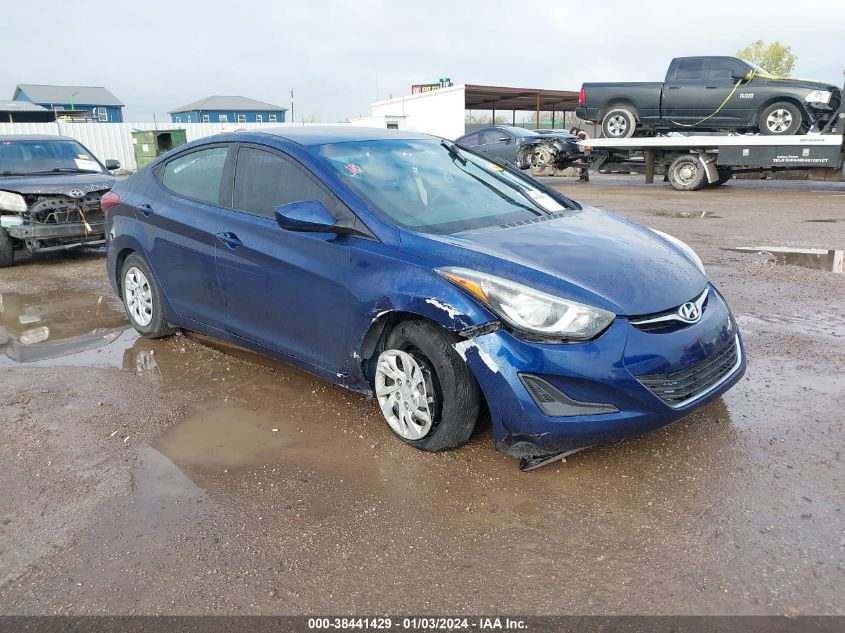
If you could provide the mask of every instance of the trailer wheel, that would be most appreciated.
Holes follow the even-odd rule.
[[[667,175],[670,183],[674,189],[681,191],[694,191],[699,189],[707,183],[705,170],[700,160],[695,155],[683,155],[674,159],[670,165]]]
[[[636,130],[637,123],[635,114],[628,108],[624,106],[617,106],[607,112],[602,119],[602,136],[608,138],[628,138],[633,136]]]
[[[11,237],[5,228],[0,228],[0,268],[11,266],[14,259],[14,245]]]
[[[759,124],[760,132],[765,135],[793,135],[799,133],[803,123],[802,115],[798,107],[792,103],[788,102],[778,102],[768,106],[761,111],[759,119]]]

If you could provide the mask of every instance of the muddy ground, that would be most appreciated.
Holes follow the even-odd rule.
[[[734,247],[777,246],[845,249],[845,187],[826,185],[744,182],[686,195],[624,177],[598,176],[588,184],[562,179],[551,181],[570,195],[678,236],[695,247],[739,318],[750,361],[746,377],[724,397],[674,426],[616,446],[592,449],[533,473],[519,473],[515,460],[493,452],[489,429],[480,429],[468,447],[437,455],[419,453],[393,439],[374,402],[277,363],[188,334],[153,342],[129,332],[104,275],[104,256],[96,252],[29,260],[0,272],[3,327],[14,332],[0,363],[0,612],[22,614],[352,613],[845,614],[845,461],[845,275],[822,270],[831,260],[813,256],[782,265],[768,255],[725,250]],[[32,345],[14,341],[24,333]]]

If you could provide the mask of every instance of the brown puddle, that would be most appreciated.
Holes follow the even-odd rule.
[[[762,256],[770,262],[781,265],[791,265],[843,274],[845,270],[845,250],[839,249],[822,249],[760,246],[761,247],[737,247],[724,249],[731,251]]]
[[[128,322],[122,311],[117,310],[111,306],[107,298],[100,294],[77,290],[71,291],[51,290],[32,293],[0,293],[0,349],[6,357],[0,360],[0,364],[31,363],[73,355],[78,356],[94,355],[100,349],[121,338],[128,328]],[[102,363],[90,362],[85,364],[113,364],[109,362]]]

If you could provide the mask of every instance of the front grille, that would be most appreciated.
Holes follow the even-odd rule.
[[[738,340],[734,342],[715,354],[682,370],[668,373],[639,376],[637,380],[668,405],[674,407],[679,407],[705,394],[717,386],[739,365],[740,355]]]
[[[678,311],[681,306],[677,306],[668,310],[656,313],[634,316],[629,317],[629,322],[636,328],[642,331],[649,332],[671,332],[683,327],[688,327],[691,323],[678,318]],[[704,292],[690,300],[698,305],[702,316],[709,307],[710,299],[710,295],[709,288],[705,288]]]
[[[90,224],[103,222],[103,215],[100,206],[100,199],[106,190],[88,192],[81,198],[74,198],[64,195],[36,195],[28,196],[27,202],[30,221],[45,224],[71,224],[82,223],[84,217]]]

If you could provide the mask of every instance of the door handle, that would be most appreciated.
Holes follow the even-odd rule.
[[[145,203],[138,205],[139,210],[143,213],[144,216],[148,216],[152,214],[153,213],[153,209],[151,205],[146,203]]]
[[[233,249],[243,245],[243,243],[234,233],[230,232],[222,232],[216,234],[216,238],[230,248]]]
[[[669,86],[668,89],[671,90],[678,90],[682,87],[680,86]]]
[[[716,89],[719,87],[715,86],[706,86],[705,89]]]

